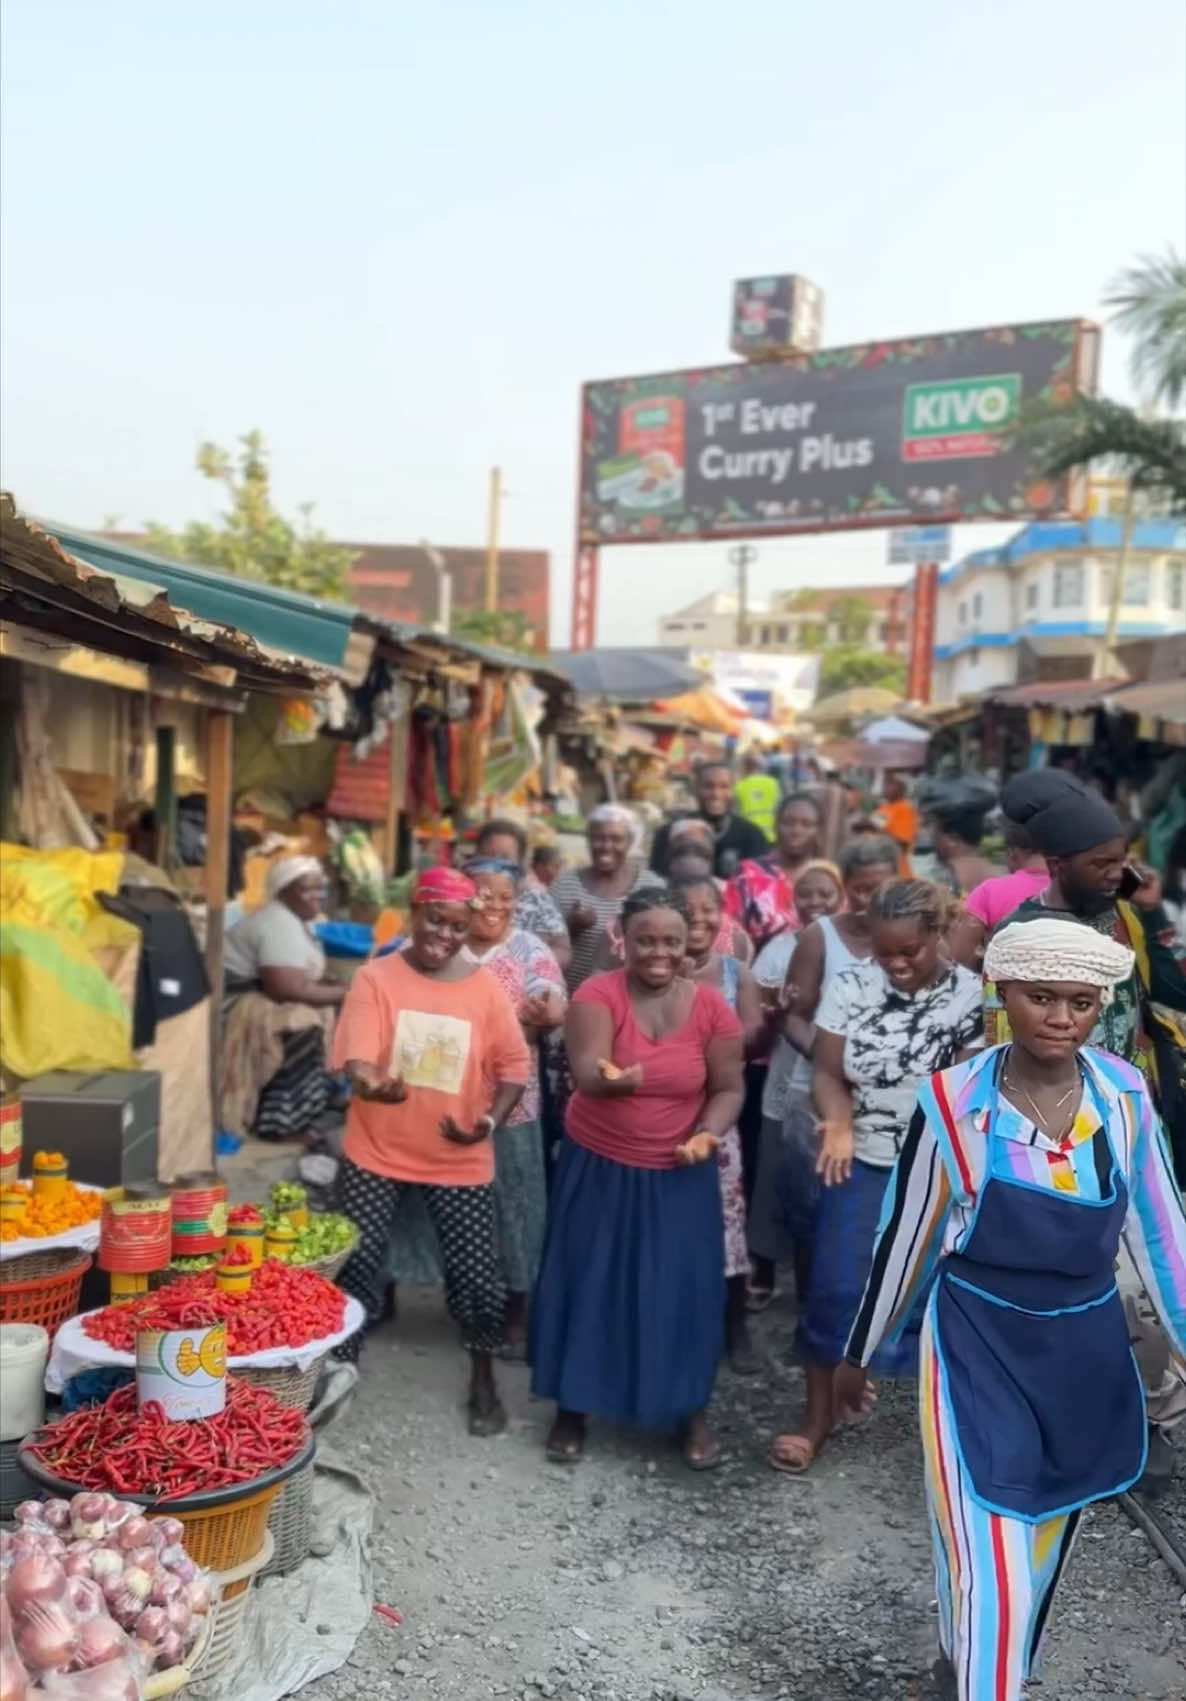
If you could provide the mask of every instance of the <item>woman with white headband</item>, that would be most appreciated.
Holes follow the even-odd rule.
[[[1012,1041],[934,1075],[923,1089],[888,1189],[866,1291],[835,1381],[837,1408],[854,1417],[872,1403],[864,1368],[879,1345],[892,1337],[932,1281],[920,1348],[920,1415],[936,1572],[941,1648],[937,1693],[968,1701],[1017,1701],[1033,1667],[1052,1600],[1085,1506],[1129,1488],[1143,1471],[1146,1443],[1144,1400],[1113,1268],[1122,1235],[1178,1355],[1186,1356],[1186,1223],[1157,1118],[1138,1069],[1084,1043],[1114,985],[1132,972],[1132,952],[1081,923],[1052,919],[1009,924],[990,940],[983,971],[996,982],[1011,1024]]]

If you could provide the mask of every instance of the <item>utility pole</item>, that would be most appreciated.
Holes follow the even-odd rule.
[[[500,469],[496,466],[490,470],[489,480],[485,574],[485,607],[488,614],[497,611],[499,586],[498,547],[502,493]]]
[[[759,552],[756,546],[738,543],[729,550],[728,559],[737,570],[738,580],[738,599],[736,637],[737,649],[744,649],[748,641],[748,569],[757,560]]]

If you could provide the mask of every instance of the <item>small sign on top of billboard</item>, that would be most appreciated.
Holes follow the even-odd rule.
[[[746,359],[774,358],[789,353],[813,353],[821,346],[823,294],[817,285],[796,274],[739,280],[734,284],[730,348]]]
[[[888,539],[888,561],[890,565],[913,565],[919,563],[944,564],[951,558],[951,529],[947,526],[936,525],[892,529]]]

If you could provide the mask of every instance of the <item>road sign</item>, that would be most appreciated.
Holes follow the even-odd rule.
[[[943,564],[951,558],[951,529],[946,526],[920,526],[894,529],[890,532],[888,543],[888,562],[892,565],[926,563]]]

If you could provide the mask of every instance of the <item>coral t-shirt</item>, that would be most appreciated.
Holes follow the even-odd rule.
[[[494,1152],[492,1139],[468,1146],[448,1141],[439,1129],[446,1115],[467,1131],[489,1110],[496,1082],[527,1083],[530,1074],[527,1048],[513,1006],[494,977],[482,967],[460,981],[428,977],[410,966],[401,953],[369,963],[356,973],[338,1020],[333,1047],[333,1066],[340,1069],[351,1061],[367,1062],[391,1074],[401,1073],[409,1090],[405,1102],[392,1105],[352,1099],[343,1150],[346,1159],[374,1173],[413,1183],[450,1186],[487,1184],[493,1178]]]
[[[570,1139],[598,1154],[633,1167],[663,1169],[675,1167],[675,1149],[697,1130],[707,1095],[707,1047],[715,1037],[740,1037],[741,1026],[717,989],[696,982],[688,1018],[679,1029],[655,1041],[636,1022],[627,992],[625,971],[615,971],[588,979],[572,998],[574,1003],[597,1003],[609,1011],[612,1029],[610,1059],[621,1069],[640,1062],[644,1079],[635,1093],[610,1098],[592,1097],[576,1091],[569,1102],[565,1126]]]

